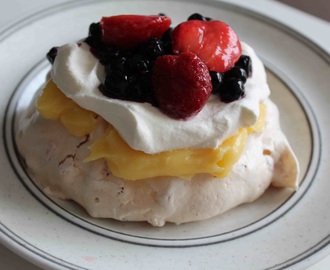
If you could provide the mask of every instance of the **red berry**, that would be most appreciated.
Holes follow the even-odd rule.
[[[236,34],[229,25],[223,22],[214,20],[210,21],[191,20],[179,24],[172,32],[173,45],[172,45],[174,53],[191,52],[196,54],[207,66],[210,70],[218,72],[224,72],[232,68],[241,55],[241,47],[240,42]]]
[[[211,78],[207,66],[200,60],[196,54],[187,52],[176,55],[167,55],[158,57],[153,68],[152,83],[153,91],[159,107],[161,111],[173,118],[180,119],[185,119],[197,114],[204,106],[212,91],[212,87]]]
[[[119,16],[104,17],[101,19],[100,24],[102,31],[102,41],[105,43],[116,46],[122,48],[132,48],[146,41],[151,38],[160,38],[163,34],[169,27],[171,23],[171,19],[169,17],[163,16],[125,15],[117,15]]]

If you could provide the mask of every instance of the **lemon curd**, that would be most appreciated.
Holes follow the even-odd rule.
[[[248,136],[252,133],[260,132],[263,130],[266,113],[265,105],[260,104],[260,115],[258,121],[253,125],[247,128],[240,128],[237,133],[225,140],[220,146],[215,149],[203,148],[205,149],[188,149],[190,148],[178,149],[152,154],[148,154],[141,151],[132,149],[121,137],[112,125],[109,124],[104,134],[90,146],[90,155],[84,160],[87,162],[103,158],[105,159],[111,171],[114,176],[128,180],[137,180],[160,176],[171,176],[188,179],[197,174],[210,174],[218,178],[222,178],[228,175],[231,171],[233,166],[239,159],[244,149]],[[51,79],[45,87],[41,95],[38,99],[36,105],[39,112],[44,118],[60,121],[71,134],[75,136],[85,136],[93,132],[101,121],[101,117],[93,112],[83,109],[72,100],[64,95]]]

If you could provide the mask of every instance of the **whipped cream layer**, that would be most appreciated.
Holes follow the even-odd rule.
[[[121,136],[133,149],[142,151],[151,154],[181,148],[216,148],[227,138],[236,133],[239,128],[253,125],[257,121],[259,114],[259,103],[264,101],[270,94],[264,67],[252,48],[245,43],[242,43],[243,54],[250,56],[252,61],[253,73],[245,85],[246,96],[240,100],[230,103],[222,103],[218,95],[212,95],[199,114],[187,120],[178,120],[171,118],[164,114],[157,108],[148,103],[139,103],[108,98],[99,91],[99,86],[105,77],[105,70],[103,65],[93,56],[88,45],[82,42],[65,45],[59,48],[51,71],[51,75],[54,81],[64,94],[85,109],[92,111],[103,117],[108,122],[114,126]]]

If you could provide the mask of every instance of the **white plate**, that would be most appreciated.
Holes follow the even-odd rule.
[[[0,77],[1,84],[0,119],[3,128],[0,149],[0,241],[22,256],[40,266],[50,269],[165,269],[173,268],[178,269],[261,269],[304,268],[318,260],[329,251],[330,233],[329,193],[330,185],[328,178],[330,173],[329,138],[329,108],[330,96],[328,80],[330,76],[330,56],[306,38],[278,23],[264,16],[228,3],[213,1],[206,2],[138,1],[79,1],[46,10],[0,33],[0,62],[3,68]],[[13,136],[17,117],[30,101],[31,96],[41,85],[49,68],[44,56],[51,47],[79,39],[86,36],[89,24],[104,15],[131,13],[155,14],[162,12],[172,17],[174,25],[197,11],[207,16],[228,22],[236,31],[241,39],[252,45],[267,65],[273,100],[280,106],[283,128],[296,152],[302,168],[301,187],[295,194],[285,190],[269,189],[266,194],[254,203],[243,205],[221,216],[205,221],[176,226],[171,224],[161,228],[154,228],[144,223],[125,223],[109,220],[96,220],[88,217],[84,211],[75,204],[48,198],[36,187],[25,172],[17,155]]]

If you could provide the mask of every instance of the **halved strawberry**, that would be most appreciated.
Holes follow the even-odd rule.
[[[232,68],[235,63],[240,57],[242,52],[240,42],[236,34],[229,25],[223,22],[215,20],[210,21],[190,20],[180,24],[173,30],[172,35],[173,44],[172,45],[173,51],[178,54],[184,52],[192,52],[198,55],[198,56],[207,66],[211,71],[224,72]]]
[[[117,15],[119,16],[104,17],[101,19],[100,24],[102,31],[102,41],[105,43],[116,46],[122,48],[132,48],[146,41],[151,38],[160,38],[163,34],[169,27],[171,23],[171,18],[164,16],[151,15],[153,16],[135,15]]]
[[[212,91],[212,87],[211,78],[207,66],[198,58],[196,54],[187,52],[177,55],[167,55],[158,57],[153,68],[152,79],[152,84],[153,92],[158,104],[160,110],[171,117],[178,119],[185,119],[197,114],[204,106]]]

